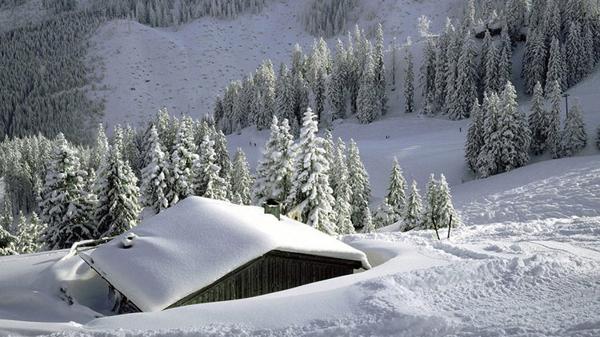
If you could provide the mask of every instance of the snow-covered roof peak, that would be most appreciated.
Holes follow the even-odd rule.
[[[189,197],[171,208],[143,221],[140,225],[90,252],[84,257],[93,263],[96,270],[143,311],[156,311],[164,309],[178,300],[209,285],[240,266],[273,250],[317,255],[359,261],[366,268],[370,267],[364,253],[349,246],[336,239],[299,222],[283,217],[279,221],[274,215],[265,214],[261,207],[235,205],[228,202],[196,197]]]

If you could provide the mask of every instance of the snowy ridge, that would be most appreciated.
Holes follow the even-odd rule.
[[[93,261],[94,268],[102,272],[104,277],[143,311],[159,311],[188,295],[209,285],[244,264],[273,250],[310,254],[360,261],[366,269],[370,268],[365,254],[343,243],[304,224],[285,218],[279,221],[273,216],[265,213],[262,208],[236,205],[227,202],[197,197],[188,197],[176,205],[145,221],[130,231],[86,254],[86,260]],[[123,249],[123,240],[135,232],[131,248]]]

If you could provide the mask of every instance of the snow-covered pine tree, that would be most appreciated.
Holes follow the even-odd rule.
[[[387,111],[387,89],[386,74],[384,58],[384,44],[383,29],[380,22],[377,26],[375,47],[373,51],[374,73],[373,79],[374,81],[375,99],[377,106],[377,115],[380,116],[384,115]]]
[[[439,215],[435,220],[439,223],[438,227],[441,228],[446,227],[450,224],[451,227],[456,227],[459,222],[459,220],[454,208],[452,200],[451,192],[445,177],[442,173],[436,189],[438,196],[437,198]],[[451,218],[452,222],[450,223]]]
[[[443,173],[437,181],[432,173],[428,184],[425,209],[423,216],[424,229],[430,229],[447,227],[450,222],[450,217],[452,217],[452,221],[451,226],[454,227],[458,224],[458,219],[452,203],[452,199],[449,188]]]
[[[377,100],[377,93],[375,86],[374,62],[370,52],[368,52],[364,70],[361,77],[357,100],[357,117],[360,122],[364,124],[371,123],[379,117],[380,112],[379,108],[379,103]]]
[[[414,73],[413,56],[411,50],[412,45],[410,43],[406,46],[405,63],[406,67],[405,68],[404,86],[405,108],[405,113],[410,113],[414,112],[415,108],[414,97]],[[434,74],[426,74],[427,78],[434,77]],[[436,69],[433,67],[429,67],[431,72]],[[435,55],[430,59],[434,60]]]
[[[418,227],[423,223],[422,216],[422,204],[421,197],[418,190],[416,181],[413,180],[409,192],[405,210],[403,216],[404,223],[401,229],[403,231],[408,231],[414,229]]]
[[[17,238],[11,234],[5,229],[1,226],[0,227],[0,256],[3,256],[14,255],[18,253],[16,249],[15,250],[15,246],[17,239]],[[3,217],[5,216],[4,214]]]
[[[335,191],[335,188],[337,176],[334,169],[336,152],[335,151],[335,146],[332,134],[330,130],[325,130],[323,137],[323,148],[326,159],[329,165],[328,171],[326,172],[329,178],[329,184],[333,191]]]
[[[525,90],[527,94],[532,94],[535,86],[537,82],[544,83],[545,76],[547,72],[546,66],[547,58],[547,52],[544,35],[540,32],[536,31],[531,31],[527,40],[523,63],[523,75],[525,82]]]
[[[269,127],[269,124],[272,118],[275,114],[275,89],[276,79],[272,64],[270,60],[265,60],[256,72],[255,81],[255,87],[253,101],[256,103],[255,112],[256,113],[254,123],[259,130],[265,129]]]
[[[424,51],[424,58],[420,70],[420,78],[422,89],[422,95],[425,101],[425,105],[430,105],[432,110],[436,104],[436,76],[438,76],[438,71],[437,67],[438,61],[438,54],[445,59],[445,52],[436,52],[438,46],[434,38],[430,36],[427,36]],[[414,83],[413,56],[411,51],[412,44],[409,39],[407,42],[405,54],[405,69],[404,92],[407,105],[404,111],[408,110],[411,91],[413,100],[411,107],[413,108],[410,112],[414,111]]]
[[[395,223],[400,219],[392,207],[389,203],[387,198],[384,198],[383,202],[379,206],[376,210],[372,220],[373,224],[376,229],[388,226]]]
[[[581,110],[581,105],[577,100],[570,109],[565,121],[564,129],[562,133],[561,150],[561,156],[568,157],[575,155],[586,147],[587,143],[587,136]]]
[[[251,189],[254,182],[252,177],[250,171],[246,156],[242,149],[238,148],[234,157],[231,178],[231,187],[232,201],[239,204],[250,205],[252,200]]]
[[[221,168],[217,162],[217,157],[214,148],[216,143],[207,135],[205,135],[201,146],[202,153],[199,159],[194,162],[193,193],[198,196],[202,196],[208,198],[220,200],[226,200],[227,196],[227,182],[219,175]]]
[[[531,139],[530,131],[528,125],[525,115],[518,108],[517,95],[514,86],[508,81],[500,98],[500,104],[499,108],[501,112],[498,121],[499,140],[501,148],[500,156],[496,158],[501,173],[523,166],[528,162]]]
[[[294,134],[296,134],[299,128],[296,115],[294,110],[295,106],[295,95],[293,83],[293,78],[286,65],[282,63],[279,72],[276,88],[276,110],[278,119],[287,119]]]
[[[506,3],[505,13],[505,17],[506,27],[510,36],[514,40],[519,39],[520,35],[520,29],[524,26],[528,13],[527,11],[528,5],[526,0],[508,0]]]
[[[388,192],[386,196],[386,200],[390,207],[394,215],[392,219],[392,223],[398,221],[402,217],[404,210],[406,206],[406,195],[405,191],[406,187],[406,181],[403,175],[402,170],[398,162],[397,158],[394,158],[393,166],[389,182]]]
[[[486,84],[490,83],[490,76],[488,76],[487,65],[488,60],[490,60],[489,53],[493,45],[495,49],[495,47],[490,32],[486,28],[483,41],[481,45],[480,52],[479,77],[480,81],[479,94],[482,97],[484,92],[490,90]],[[493,66],[497,66],[497,59],[496,62],[491,65]],[[497,50],[496,52],[496,59],[497,57]],[[491,75],[496,73],[490,73]]]
[[[352,194],[351,186],[349,184],[349,175],[345,151],[346,153],[345,146],[341,139],[338,139],[336,150],[335,162],[333,172],[335,172],[336,177],[335,181],[336,181],[335,189],[333,191],[335,200],[335,204],[333,210],[333,216],[335,219],[335,226],[338,233],[343,235],[348,234],[353,234],[355,231],[351,218],[352,214],[352,208],[350,203]]]
[[[49,224],[44,234],[44,243],[50,249],[61,249],[70,247],[74,242],[95,238],[96,228],[92,220],[93,199],[89,192],[85,190],[87,173],[81,169],[79,160],[75,152],[67,142],[61,132],[55,140],[52,152],[52,159],[48,166],[40,201],[41,218],[44,223]]]
[[[484,127],[485,117],[477,99],[475,101],[471,110],[471,123],[468,130],[465,148],[465,155],[467,163],[472,170],[475,171],[477,166],[477,159],[482,147],[484,143]]]
[[[219,175],[223,180],[225,184],[224,187],[228,197],[230,196],[231,188],[229,183],[231,178],[232,164],[229,153],[228,149],[227,138],[221,130],[215,130],[214,126],[211,127],[212,135],[212,139],[214,142],[215,159],[215,163],[220,167]]]
[[[107,154],[109,146],[108,139],[105,133],[104,127],[101,123],[98,125],[96,142],[92,156],[92,166],[94,169],[98,169],[104,157]]]
[[[376,230],[374,223],[373,224],[372,214],[367,201],[365,200],[363,205],[364,213],[363,228],[362,232],[365,233],[372,233]]]
[[[548,69],[546,75],[546,93],[548,93],[550,85],[553,81],[558,81],[562,89],[566,88],[565,64],[563,59],[559,40],[557,38],[553,38],[550,49],[549,56],[548,65]]]
[[[337,232],[333,220],[332,207],[335,203],[327,174],[329,167],[323,148],[323,139],[317,136],[318,126],[312,111],[309,107],[305,113],[299,141],[296,151],[292,190],[288,198],[287,203],[292,208],[299,207],[301,221],[319,230],[332,235]]]
[[[170,194],[168,182],[169,174],[168,170],[169,164],[161,145],[156,127],[152,125],[147,135],[148,137],[147,142],[149,146],[146,159],[148,163],[142,171],[141,194],[142,205],[150,208],[157,214],[164,209],[169,208],[169,201],[167,197]]]
[[[338,39],[336,47],[336,52],[332,66],[332,70],[328,84],[327,93],[332,111],[332,119],[336,119],[345,118],[346,114],[346,99],[345,92],[347,72],[346,65],[346,51],[341,40]]]
[[[587,68],[585,58],[584,60],[586,48],[583,44],[583,40],[581,34],[581,27],[578,22],[571,22],[568,32],[566,42],[566,60],[565,58],[567,69],[567,83],[569,87],[571,87],[580,81],[587,73]]]
[[[41,225],[39,218],[35,212],[31,213],[29,221],[20,210],[17,228],[17,240],[16,247],[19,254],[29,254],[39,252],[42,248],[41,236],[46,227],[42,224]]]
[[[293,164],[294,157],[293,144],[293,136],[291,135],[289,125],[286,118],[280,127],[277,117],[274,117],[271,126],[271,132],[270,137],[265,145],[262,160],[259,161],[256,173],[256,178],[254,186],[254,197],[255,203],[261,205],[268,200],[272,199],[282,204],[284,209],[287,210],[285,203],[286,199],[290,193],[292,186]]]
[[[435,74],[435,79],[433,83],[435,87],[434,103],[433,106],[436,111],[441,111],[445,106],[447,90],[447,81],[446,77],[448,72],[447,50],[454,32],[454,28],[449,18],[447,20],[445,30],[438,39],[436,47]]]
[[[168,111],[166,108],[162,108],[158,112],[155,123],[161,144],[163,148],[166,153],[171,153],[174,145],[177,131],[177,126],[179,123],[176,118],[170,116]]]
[[[119,144],[120,140],[118,140],[112,145],[108,155],[103,162],[99,171],[95,187],[95,191],[97,196],[97,201],[95,209],[95,218],[99,237],[112,236],[118,235],[134,227],[137,223],[140,212],[139,197],[139,189],[137,186],[137,179],[130,168],[128,163],[123,161],[119,149]]]
[[[443,105],[443,112],[448,114],[452,106],[457,99],[455,92],[457,89],[456,81],[457,75],[458,64],[461,53],[461,35],[454,31],[449,38],[449,41],[446,52],[446,60],[447,62],[445,79],[446,83],[445,86],[446,90],[445,97],[445,101]]]
[[[451,104],[449,108],[449,118],[455,120],[468,118],[469,114],[474,102],[478,96],[477,86],[478,80],[478,74],[477,65],[475,61],[477,56],[473,39],[471,37],[470,33],[466,33],[459,59],[457,65],[457,75],[455,83],[455,87],[452,94]]]
[[[546,93],[550,99],[551,107],[549,113],[546,135],[547,135],[547,145],[546,149],[551,153],[553,158],[559,158],[560,154],[560,141],[561,137],[560,132],[560,127],[561,123],[560,119],[561,107],[562,91],[558,81],[553,81],[550,85],[549,92]]]
[[[500,104],[498,95],[494,92],[484,95],[482,110],[484,117],[483,145],[477,158],[476,170],[479,175],[484,178],[494,174],[498,173],[498,168],[497,159],[501,153],[501,149],[499,129],[499,113],[498,109]]]
[[[547,149],[548,126],[550,122],[548,112],[544,109],[543,93],[541,83],[537,82],[534,89],[531,106],[531,112],[529,116],[529,126],[531,134],[531,150],[534,155],[540,155]]]
[[[351,204],[352,208],[352,214],[351,221],[357,229],[366,226],[366,216],[368,205],[371,195],[371,191],[368,174],[360,157],[360,153],[357,145],[351,138],[348,154],[348,169],[349,175],[348,182],[352,190]]]
[[[484,77],[482,78],[483,86],[483,92],[487,92],[494,91],[496,92],[500,90],[499,77],[498,78],[499,64],[499,59],[498,50],[494,44],[492,43],[486,53],[485,58],[485,66]]]
[[[507,82],[512,82],[512,46],[509,34],[507,32],[508,30],[505,25],[502,30],[501,38],[500,51],[498,65],[498,80],[497,78],[498,91],[503,89]]]
[[[194,136],[191,123],[189,119],[183,119],[179,125],[170,159],[171,165],[169,169],[170,180],[168,183],[171,192],[167,197],[171,206],[175,204],[179,201],[193,194],[193,188],[194,164],[199,158],[196,145],[194,142]]]

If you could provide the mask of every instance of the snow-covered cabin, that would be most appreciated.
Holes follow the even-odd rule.
[[[258,207],[235,205],[227,202],[197,197],[189,197],[173,207],[145,220],[138,226],[107,243],[89,251],[78,253],[83,260],[114,288],[117,295],[116,312],[155,311],[185,305],[250,297],[290,288],[313,282],[353,273],[357,269],[370,267],[365,254],[332,237],[299,222],[283,217],[279,220]]]

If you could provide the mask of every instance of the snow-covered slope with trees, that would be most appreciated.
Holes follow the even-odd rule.
[[[104,24],[92,39],[93,45],[89,54],[93,64],[98,65],[103,78],[97,85],[94,94],[106,99],[104,122],[110,131],[117,124],[137,126],[152,119],[158,109],[166,106],[175,116],[186,115],[198,118],[212,112],[215,99],[230,81],[239,79],[253,71],[266,59],[270,59],[276,68],[282,62],[288,62],[295,42],[308,51],[315,38],[305,31],[301,16],[307,4],[303,1],[275,0],[269,2],[261,13],[243,15],[233,20],[202,18],[175,28],[155,28],[126,20],[116,20]],[[440,29],[445,22],[446,16],[457,17],[462,11],[461,1],[456,0],[440,2],[431,0],[422,1],[404,0],[378,1],[359,1],[356,9],[352,11],[349,30],[355,22],[362,26],[370,37],[374,37],[377,22],[384,25],[386,44],[396,38],[399,45],[404,43],[408,36],[418,40],[417,18],[426,13],[432,20],[432,29]],[[346,40],[346,33],[342,32],[339,36],[328,39],[330,49],[334,49],[337,37]]]
[[[337,335],[418,336],[594,336],[600,333],[597,298],[600,261],[598,241],[598,210],[574,216],[567,205],[588,207],[600,198],[596,171],[585,168],[597,167],[600,160],[597,156],[536,164],[485,180],[475,181],[455,189],[455,200],[460,215],[471,221],[481,221],[482,225],[466,225],[451,231],[451,239],[435,240],[433,230],[402,233],[385,232],[346,236],[343,241],[366,252],[374,268],[368,271],[264,296],[237,301],[197,305],[157,313],[126,315],[94,319],[93,314],[80,311],[80,305],[70,306],[52,295],[29,304],[52,309],[44,315],[27,305],[15,310],[13,301],[6,298],[0,303],[0,331],[29,336],[65,330],[53,336],[119,336],[125,334],[132,336],[225,336],[233,334],[259,336],[285,335],[294,336],[306,335],[323,336]],[[0,287],[25,296],[35,289],[38,298],[61,283],[73,289],[72,274],[84,272],[72,258],[59,261],[65,251],[20,257],[0,258],[3,269],[12,272],[0,275]],[[554,188],[557,180],[564,181],[576,196],[563,195]],[[511,202],[520,208],[510,212],[498,212]],[[559,205],[563,211],[540,207],[542,203]],[[40,323],[16,321],[28,317]],[[77,288],[76,296],[82,296],[81,288]],[[590,175],[580,175],[582,169]],[[22,283],[23,278],[34,281]],[[68,319],[79,323],[65,323]]]

